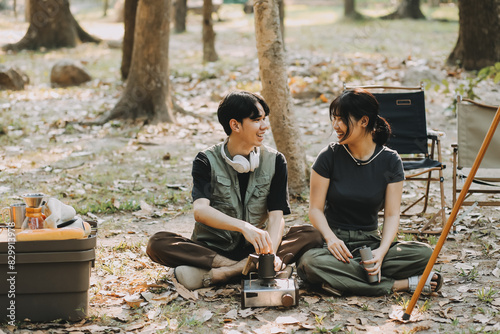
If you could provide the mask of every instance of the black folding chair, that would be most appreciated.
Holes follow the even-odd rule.
[[[439,210],[418,230],[404,231],[411,233],[440,233],[441,229],[437,230],[427,230],[439,217],[443,225],[446,221],[443,170],[445,166],[442,161],[440,136],[444,133],[427,129],[425,102],[423,86],[417,87],[370,86],[348,87],[344,85],[344,89],[364,88],[372,92],[380,104],[380,115],[386,119],[391,127],[392,133],[387,146],[397,151],[402,158],[406,181],[425,181],[425,191],[418,198],[402,208],[401,216],[414,216],[409,211],[423,200],[422,210],[419,214],[423,216],[426,212],[428,207],[431,182],[438,182],[440,191]],[[433,177],[432,172],[437,172],[439,177]]]

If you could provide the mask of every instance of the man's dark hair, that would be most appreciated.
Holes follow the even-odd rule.
[[[226,134],[230,135],[232,131],[229,123],[232,118],[241,123],[246,118],[255,119],[261,116],[257,107],[257,103],[261,105],[266,116],[269,115],[270,110],[263,98],[256,94],[245,91],[231,91],[220,101],[217,112],[219,122],[223,127]]]

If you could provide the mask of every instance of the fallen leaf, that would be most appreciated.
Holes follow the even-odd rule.
[[[232,309],[223,316],[224,321],[228,320],[229,321],[236,320],[238,316],[238,310],[236,309]]]
[[[206,309],[200,309],[195,312],[195,319],[202,323],[203,323],[211,319],[213,315],[214,314],[210,311]]]
[[[126,296],[126,294],[113,291],[109,291],[101,290],[100,289],[99,294],[106,296],[121,298],[125,296]]]
[[[457,289],[458,292],[462,292],[463,293],[467,292],[471,290],[471,286],[472,285],[468,284],[464,286],[461,286],[458,288]]]
[[[454,268],[466,270],[470,270],[474,269],[474,266],[468,265],[470,264],[462,263],[456,263],[454,266],[456,267]]]
[[[161,302],[161,304],[167,304],[176,299],[179,295],[178,293],[172,291],[168,291],[159,295],[155,295],[152,299],[155,301]]]
[[[479,322],[483,324],[486,324],[493,318],[489,317],[488,317],[482,314],[478,314],[473,317],[474,321],[475,322]]]
[[[145,291],[147,292],[142,292],[141,295],[145,300],[149,302],[150,301],[153,299],[154,295],[153,293],[149,292]]]
[[[156,319],[161,312],[161,309],[157,308],[153,310],[150,310],[147,314],[147,316],[149,320],[153,320]]]
[[[246,308],[248,309],[243,309],[239,311],[239,315],[244,318],[248,317],[254,314],[256,312],[250,308]]]
[[[139,307],[140,305],[144,300],[142,299],[140,294],[134,294],[132,295],[128,295],[124,297],[124,300],[128,306],[132,308]]]
[[[423,318],[422,314],[415,310],[410,314],[410,319],[408,320],[403,320],[403,315],[406,313],[399,307],[401,306],[393,306],[393,310],[389,315],[389,319],[399,322],[403,323],[407,323],[418,322],[423,320]]]
[[[198,295],[197,291],[191,291],[186,288],[181,284],[174,278],[172,278],[172,281],[179,295],[188,300],[194,300],[194,301],[198,300]]]
[[[310,305],[313,304],[314,304],[320,301],[320,298],[316,297],[312,296],[314,297],[304,296],[306,297],[303,297],[304,302],[305,302]]]
[[[347,304],[350,305],[354,305],[359,306],[361,307],[364,303],[360,301],[358,297],[351,297],[347,298]]]
[[[280,316],[276,318],[275,322],[278,324],[284,324],[286,325],[299,323],[299,320],[291,316]]]

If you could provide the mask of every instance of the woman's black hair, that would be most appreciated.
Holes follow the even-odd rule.
[[[257,109],[257,104],[261,105],[267,117],[269,114],[270,110],[263,98],[256,94],[250,92],[237,90],[239,91],[231,91],[220,101],[217,112],[219,122],[223,127],[226,134],[230,135],[232,131],[229,123],[232,118],[239,122],[242,122],[244,118],[256,119],[261,116],[258,107]]]
[[[387,141],[391,133],[390,125],[388,123],[384,118],[379,115],[379,104],[375,97],[365,89],[357,88],[343,91],[342,94],[332,101],[330,108],[330,120],[333,120],[333,117],[340,117],[346,126],[347,127],[345,137],[346,139],[350,134],[350,126],[352,123],[352,119],[359,121],[363,116],[367,116],[369,120],[366,130],[367,132],[371,132],[375,143],[379,145],[384,145]]]

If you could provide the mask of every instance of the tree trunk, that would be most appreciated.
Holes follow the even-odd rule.
[[[30,13],[30,2],[31,1],[27,0],[25,2],[25,22],[29,22],[31,14]]]
[[[355,7],[355,0],[344,0],[344,18],[351,19],[361,19],[362,17],[362,15],[356,11]]]
[[[458,2],[459,8],[459,34],[457,42],[454,49],[448,57],[447,63],[451,65],[458,65],[467,70],[478,70],[485,67],[490,66],[500,61],[500,0],[483,0],[479,1],[471,0],[461,0]]]
[[[285,4],[284,0],[278,0],[279,11],[280,29],[282,40],[284,50],[285,48],[285,35],[284,37],[285,31],[285,26],[284,22],[285,16]]]
[[[24,37],[18,42],[14,44],[8,44],[2,47],[5,50],[10,50],[17,51],[25,49],[32,50],[36,50],[42,47],[49,49],[65,47],[75,47],[78,41],[87,42],[100,42],[100,40],[91,36],[83,30],[70,12],[69,4],[69,0],[30,0],[29,4],[30,10],[30,24]]]
[[[203,62],[214,62],[218,60],[218,56],[215,49],[215,33],[213,29],[213,25],[212,16],[213,9],[212,0],[204,0],[203,5]]]
[[[258,53],[260,76],[262,84],[262,94],[270,108],[270,122],[277,149],[284,154],[288,162],[289,180],[290,195],[299,195],[307,188],[306,175],[306,162],[304,150],[292,108],[292,101],[288,83],[284,52],[279,22],[279,10],[277,0],[256,0],[254,6],[256,41]]]
[[[186,31],[186,27],[187,7],[187,0],[176,0],[175,3],[175,24],[174,29],[176,33],[181,33]]]
[[[127,80],[129,72],[131,63],[132,53],[134,42],[134,38],[138,0],[126,0],[124,6],[124,34],[122,46],[122,57],[121,70],[122,80]]]
[[[415,19],[426,19],[420,9],[420,0],[401,0],[400,4],[396,11],[386,16],[382,17],[382,19],[402,19],[406,18]]]
[[[127,119],[147,123],[170,122],[174,121],[172,100],[170,96],[169,83],[168,55],[171,9],[171,0],[141,0],[138,4],[131,65],[126,87],[114,109],[98,122],[103,123],[113,119]]]
[[[432,7],[439,7],[440,4],[440,0],[429,0],[429,5]]]
[[[109,8],[109,0],[103,0],[103,17],[106,17],[107,16],[107,12]]]

